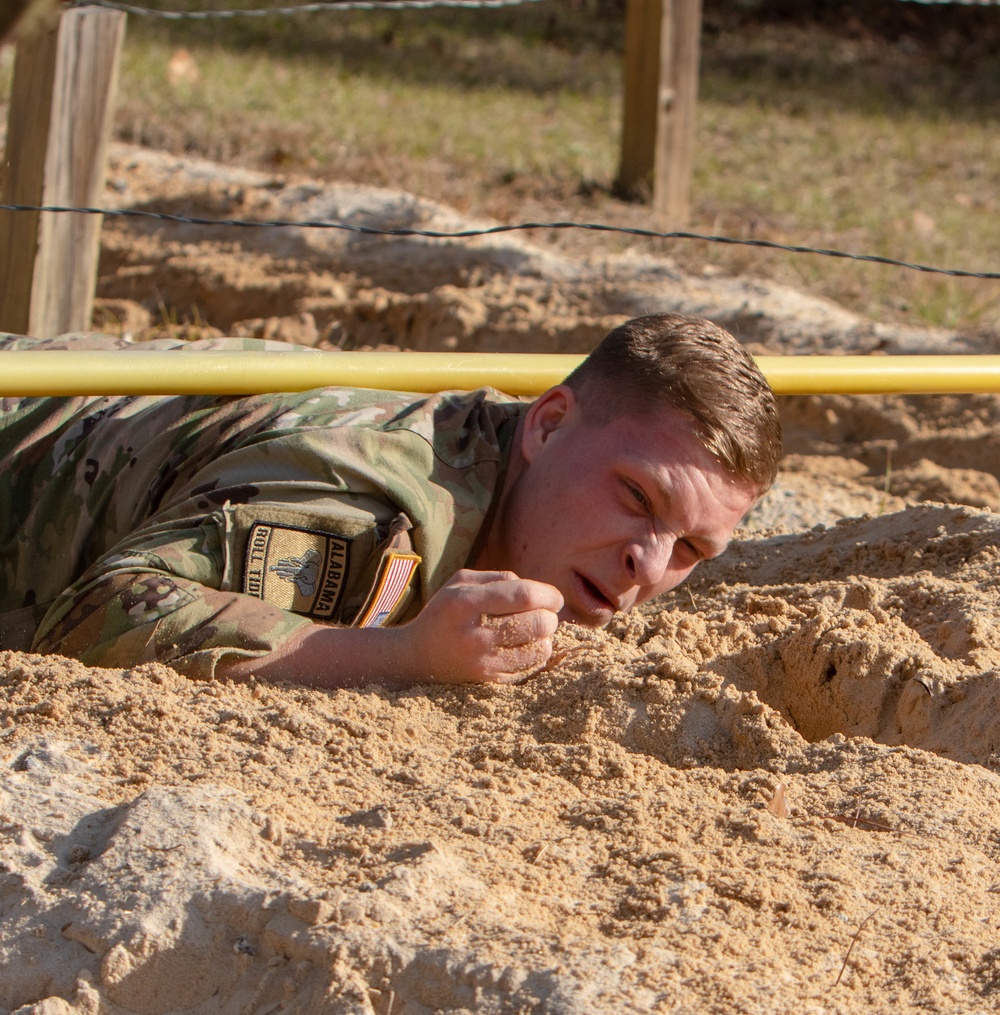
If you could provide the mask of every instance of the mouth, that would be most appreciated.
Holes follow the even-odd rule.
[[[618,609],[617,605],[591,580],[578,572],[574,572],[574,588],[579,609],[586,619],[578,621],[588,626],[604,626],[609,622]]]

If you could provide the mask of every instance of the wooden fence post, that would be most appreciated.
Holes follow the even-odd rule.
[[[690,211],[690,184],[693,160],[694,121],[697,96],[701,18],[701,0],[628,0],[626,15],[623,124],[620,168],[616,189],[630,196],[652,197],[655,212],[662,225],[671,228],[687,225]]]
[[[18,41],[8,121],[3,204],[75,206],[99,206],[104,190],[107,148],[113,116],[119,57],[126,17],[120,11],[91,7],[65,10],[57,21]],[[0,211],[0,330],[43,337],[90,328],[102,220],[100,215]]]
[[[6,0],[0,7],[0,43],[12,38],[16,38],[18,32],[26,34],[32,30],[32,26],[42,23],[54,11],[61,0]]]

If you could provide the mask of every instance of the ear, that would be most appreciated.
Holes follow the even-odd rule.
[[[521,436],[521,450],[524,460],[530,463],[537,453],[553,434],[573,419],[580,406],[573,390],[564,384],[549,389],[533,402],[525,418]]]

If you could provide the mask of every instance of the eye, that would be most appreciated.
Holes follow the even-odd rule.
[[[648,499],[642,490],[631,483],[626,482],[626,485],[633,499],[645,510],[649,511],[650,504]]]
[[[689,540],[681,539],[675,543],[674,551],[683,566],[693,566],[700,562],[703,558],[703,553],[693,544]]]

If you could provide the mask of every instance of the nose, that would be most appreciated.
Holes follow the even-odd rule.
[[[669,566],[675,541],[673,536],[662,535],[633,543],[625,548],[625,569],[632,584],[641,587],[656,587],[662,582]]]

